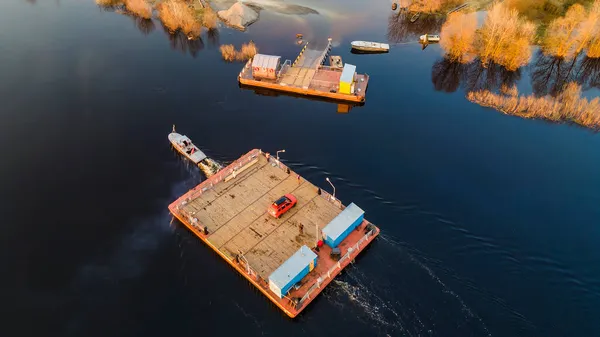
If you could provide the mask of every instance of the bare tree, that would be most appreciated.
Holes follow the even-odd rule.
[[[474,43],[475,41],[475,34],[477,26],[477,20],[474,13],[466,14],[460,12],[456,12],[449,15],[447,20],[442,27],[440,37],[440,44],[446,53],[446,57],[453,61],[457,61],[463,63],[470,63],[475,57]]]

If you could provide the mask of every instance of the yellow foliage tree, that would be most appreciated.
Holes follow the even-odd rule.
[[[444,0],[418,0],[413,2],[410,6],[410,10],[414,11],[427,12],[434,12],[438,10],[442,7]]]
[[[147,0],[125,0],[125,5],[128,11],[133,14],[138,16],[144,19],[150,19],[152,16],[152,7],[145,1]]]
[[[484,65],[491,61],[495,62],[505,67],[509,70],[515,70],[527,64],[531,57],[531,50],[530,45],[535,35],[535,25],[528,21],[519,17],[518,12],[513,9],[511,10],[502,3],[495,3],[488,12],[487,16],[482,28],[478,31],[478,36],[476,40],[476,49],[481,60]]]
[[[600,36],[600,0],[596,0],[593,4],[588,13],[587,16],[579,26],[577,33],[574,52],[576,56],[577,55],[590,45],[594,38]]]
[[[595,39],[591,41],[590,45],[587,51],[587,56],[591,58],[600,58],[600,37],[596,37]]]
[[[580,36],[580,41],[583,47],[581,48],[587,48],[587,56],[591,58],[600,58],[600,0],[596,0],[591,7],[588,15],[588,19],[583,23],[583,32]]]
[[[165,0],[157,5],[158,14],[160,19],[163,23],[172,33],[179,29],[191,38],[198,37],[201,33],[201,24],[195,17],[194,11],[189,7],[187,3],[181,0]]]
[[[581,24],[586,19],[586,12],[584,7],[578,3],[569,8],[565,16],[557,18],[551,22],[547,30],[542,43],[542,49],[545,54],[555,56],[561,58],[571,59],[575,56],[579,48],[578,37]]]
[[[446,57],[452,61],[457,61],[463,63],[471,62],[474,58],[474,47],[477,24],[477,20],[474,13],[466,14],[460,12],[456,12],[449,15],[447,20],[443,25],[441,29],[440,40],[440,44],[442,48],[446,53]]]

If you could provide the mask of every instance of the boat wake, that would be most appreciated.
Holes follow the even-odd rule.
[[[225,167],[221,162],[214,159],[208,157],[198,163],[198,167],[207,178],[215,174]],[[191,161],[184,157],[171,145],[171,148],[175,156],[179,157],[182,161],[188,170],[192,170],[194,165]]]
[[[370,290],[362,283],[352,284],[348,282],[340,280],[334,280],[333,283],[337,291],[343,293],[351,302],[359,307],[370,321],[378,324],[379,328],[387,333],[389,333],[395,330],[404,331],[402,318],[395,309],[394,306],[400,303],[392,303],[382,298]],[[337,302],[336,304],[343,307],[343,303]]]
[[[459,326],[467,326],[472,325],[471,329],[478,331],[481,335],[492,336],[492,335],[485,323],[465,302],[462,298],[447,285],[432,269],[425,261],[430,262],[435,265],[439,265],[441,262],[427,258],[422,253],[415,249],[410,247],[406,244],[386,235],[380,235],[381,239],[395,249],[404,251],[406,257],[411,262],[425,272],[434,283],[439,286],[443,297],[451,297],[455,302],[462,313],[464,313],[457,324]],[[440,265],[439,269],[449,273],[451,272]],[[452,278],[461,281],[457,275],[451,275]],[[420,259],[417,255],[421,254]],[[475,286],[469,285],[473,288]]]
[[[391,237],[381,234],[378,249],[370,251],[370,256],[376,260],[367,265],[358,264],[350,269],[340,278],[333,281],[332,293],[327,296],[332,304],[347,312],[350,301],[353,313],[360,321],[374,329],[374,335],[435,336],[444,336],[453,331],[460,335],[471,334],[475,331],[480,336],[492,336],[484,321],[468,306],[464,300],[443,281],[433,270],[429,263],[436,265],[436,261],[429,259],[410,246]],[[440,310],[439,303],[444,303],[444,308]],[[390,261],[390,256],[395,256]]]
[[[223,165],[215,160],[214,160],[210,158],[206,158],[201,162],[198,165],[200,169],[206,176],[206,177],[210,177],[218,172],[222,169],[223,169]]]

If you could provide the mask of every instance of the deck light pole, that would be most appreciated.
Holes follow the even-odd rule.
[[[276,152],[276,156],[277,166],[280,167],[281,167],[280,164],[279,154],[280,152],[285,153],[285,149],[281,149],[283,150],[280,150]]]
[[[284,149],[277,151],[276,154],[277,161],[279,162],[279,153],[282,152],[280,153],[284,153],[287,151]]]
[[[328,176],[326,179],[326,181],[331,185],[333,189],[333,193],[332,196],[334,200],[335,198],[335,187],[330,180]]]

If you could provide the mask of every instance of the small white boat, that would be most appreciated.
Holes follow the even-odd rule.
[[[422,13],[418,12],[416,13],[411,17],[410,22],[412,23],[416,22],[419,18],[421,14]]]
[[[440,41],[440,36],[438,35],[426,34],[420,36],[420,41],[425,43],[438,42]]]
[[[207,158],[205,154],[197,147],[196,147],[188,137],[175,132],[175,126],[173,126],[173,131],[168,135],[168,139],[176,150],[190,160],[196,164],[198,164]]]
[[[388,52],[389,50],[389,44],[375,42],[361,41],[352,41],[351,44],[352,48],[356,50],[370,52]]]

